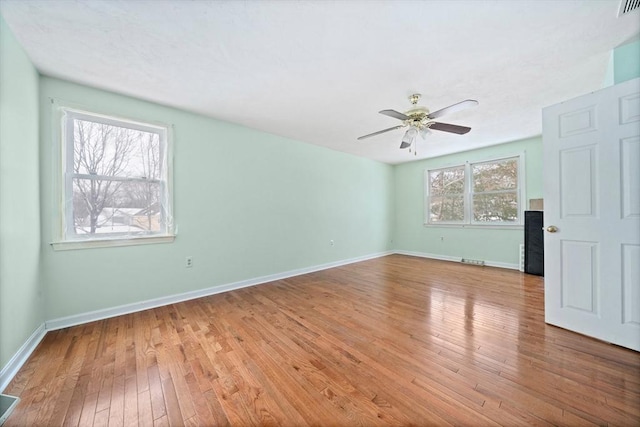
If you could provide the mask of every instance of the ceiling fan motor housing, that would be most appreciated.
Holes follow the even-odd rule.
[[[428,125],[428,115],[430,111],[425,107],[421,106],[415,106],[404,113],[411,118],[407,120],[405,124],[416,127],[420,129]]]

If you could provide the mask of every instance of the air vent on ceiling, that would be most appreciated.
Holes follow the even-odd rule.
[[[631,12],[640,8],[640,0],[621,0],[620,9],[619,7],[618,17]]]

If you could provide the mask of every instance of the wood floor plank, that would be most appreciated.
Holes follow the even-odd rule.
[[[172,378],[168,378],[162,382],[162,386],[163,392],[165,399],[165,403],[169,424],[175,426],[183,424],[183,417],[181,409],[179,404],[178,399],[175,388]],[[187,418],[191,418],[190,416]]]
[[[164,397],[164,392],[162,388],[162,381],[159,372],[158,367],[156,363],[153,363],[147,368],[149,380],[149,388],[153,418],[154,422],[167,414]]]
[[[143,391],[138,393],[137,400],[138,414],[137,412],[138,420],[138,424],[141,426],[149,426],[153,424],[153,413],[151,403],[151,398],[149,389]]]
[[[5,426],[124,426],[345,425],[429,425],[640,426],[640,354],[558,328],[544,323],[544,279],[514,271],[396,255],[392,255],[87,324],[48,333],[4,392],[22,397]]]
[[[98,393],[96,392],[94,393],[86,394],[80,417],[79,425],[84,426],[89,426],[93,425],[94,420],[96,411],[95,410],[97,402],[98,397]]]
[[[97,427],[107,427],[109,423],[109,407],[98,412],[96,412],[93,422],[92,426]]]

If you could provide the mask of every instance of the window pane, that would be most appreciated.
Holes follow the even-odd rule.
[[[517,191],[512,192],[475,194],[473,197],[473,217],[474,221],[487,223],[494,222],[518,222],[518,214]]]
[[[434,196],[430,197],[429,206],[429,221],[433,223],[444,222],[460,222],[464,221],[464,198],[461,194],[460,196]]]
[[[95,175],[159,179],[161,178],[160,147],[160,139],[159,134],[77,119],[74,119],[74,173]]]
[[[457,194],[464,194],[464,167],[463,167],[438,170],[429,172],[429,194],[432,195]]]
[[[161,222],[160,183],[144,181],[115,181],[102,179],[82,179],[74,178],[73,183],[73,221],[76,234],[124,233],[133,234],[138,233],[157,232],[163,229]]]
[[[472,165],[473,185],[473,193],[492,191],[516,189],[518,182],[518,163],[517,159],[509,159],[495,162],[476,164]]]

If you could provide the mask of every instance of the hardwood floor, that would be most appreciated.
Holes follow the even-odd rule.
[[[5,392],[23,399],[5,426],[106,425],[174,426],[255,425],[363,425],[580,425],[640,426],[640,354],[544,324],[542,279],[514,271],[394,255],[48,333]]]

